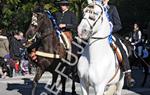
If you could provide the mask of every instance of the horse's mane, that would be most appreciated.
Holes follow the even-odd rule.
[[[48,32],[52,32],[52,30],[54,34],[55,28],[54,30],[53,24],[51,20],[50,18],[49,20],[47,13],[43,12],[45,13],[41,13],[44,15],[40,18],[38,19],[44,19],[38,22],[39,24],[37,28],[38,29],[44,28],[46,27],[51,30],[48,30]],[[43,32],[45,32],[44,30]],[[42,26],[44,27],[41,27]]]

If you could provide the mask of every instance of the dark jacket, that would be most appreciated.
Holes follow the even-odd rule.
[[[135,32],[133,31],[131,35],[131,41],[133,44],[134,42],[136,46],[138,46],[142,45],[142,35],[140,30],[138,30]]]
[[[56,13],[55,16],[58,26],[60,24],[66,24],[66,28],[61,30],[64,31],[72,31],[72,30],[76,31],[77,25],[77,20],[76,15],[72,12],[68,10],[69,11],[64,12],[66,13],[58,12]]]
[[[117,10],[116,6],[112,5],[107,6],[110,7],[108,9],[108,13],[110,17],[110,21],[112,22],[113,26],[113,32],[118,32],[122,27],[120,18]]]
[[[20,51],[23,47],[23,46],[20,40],[18,40],[14,37],[11,37],[10,40],[10,45],[9,43],[10,47],[10,54],[11,58],[15,59],[19,59],[17,60],[21,59],[21,51]]]

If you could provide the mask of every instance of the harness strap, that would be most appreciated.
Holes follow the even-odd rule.
[[[48,53],[40,51],[37,51],[33,50],[30,55],[31,59],[36,62],[38,61],[37,58],[37,56],[46,57],[47,58],[51,58],[60,59],[60,55],[56,54]]]
[[[120,62],[118,63],[122,63],[123,60],[122,55],[119,49],[116,45],[116,44],[112,42],[111,44],[110,44],[114,52],[116,53],[118,61]]]
[[[120,66],[118,64],[117,68],[118,66],[117,70],[114,75],[108,82],[109,83],[115,78],[119,70]]]
[[[38,56],[46,57],[49,58],[53,58],[60,59],[60,55],[56,54],[49,53],[38,51],[37,50],[35,54]]]
[[[103,39],[107,39],[105,38],[109,37],[109,34],[108,36],[102,37],[89,37],[92,39],[100,39],[98,40]]]

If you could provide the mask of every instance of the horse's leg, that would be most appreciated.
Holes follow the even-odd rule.
[[[55,93],[57,90],[56,86],[56,82],[58,77],[58,73],[54,72],[52,72],[52,82],[50,87],[52,91],[51,94],[51,95],[55,95]]]
[[[80,84],[82,92],[82,95],[89,95],[89,82],[88,84],[87,79],[83,78],[80,78]]]
[[[104,92],[106,84],[102,83],[98,85],[95,85],[94,87],[96,94],[97,95],[104,95]]]
[[[116,91],[114,95],[121,95],[122,90],[124,83],[124,75],[123,72],[119,81],[116,86]]]
[[[76,90],[75,92],[76,87],[75,86],[75,82],[76,82],[78,78],[77,71],[77,65],[76,65],[71,69],[72,71],[72,95],[76,95]]]
[[[87,57],[88,53],[87,55],[88,49],[89,48],[85,48],[85,49],[82,55],[79,59],[77,67],[78,71],[78,75],[80,79],[80,84],[82,92],[83,95],[89,95],[89,83],[88,80],[89,82],[88,77],[89,71],[88,73],[89,69],[89,59],[88,61],[89,57],[88,55]]]
[[[75,82],[73,78],[72,83],[72,95],[76,95],[76,91],[74,90],[76,89],[75,86]]]
[[[36,74],[33,80],[32,91],[32,95],[35,95],[35,90],[38,82],[44,72],[40,67],[37,67],[36,72]]]
[[[62,93],[60,94],[65,95],[65,91],[66,79],[65,77],[61,76],[62,88]]]
[[[104,95],[117,95],[115,94],[116,92],[117,85],[115,84],[111,85],[109,85],[107,89],[106,91],[105,89]]]

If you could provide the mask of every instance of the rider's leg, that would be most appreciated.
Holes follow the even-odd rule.
[[[138,48],[138,56],[141,57],[142,55],[142,53],[143,47],[141,46],[136,47]]]
[[[129,86],[133,86],[135,82],[131,75],[131,71],[129,61],[127,54],[122,45],[122,44],[118,38],[116,36],[116,40],[115,43],[119,49],[122,55],[122,60],[123,58],[122,62],[122,66],[123,70],[125,73],[125,77],[127,80],[128,87]]]

